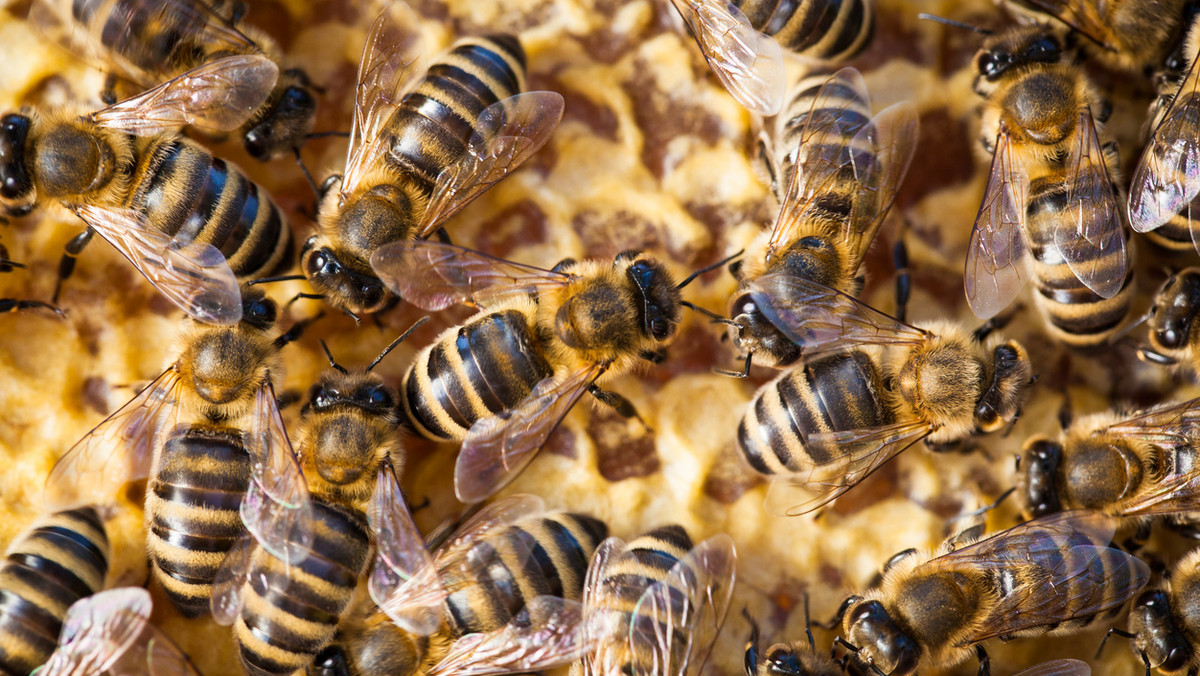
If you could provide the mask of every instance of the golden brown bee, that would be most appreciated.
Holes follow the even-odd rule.
[[[232,1],[221,13],[216,5],[202,0],[36,0],[31,9],[30,20],[81,55],[111,72],[103,97],[109,103],[117,101],[112,87],[118,77],[147,89],[215,60],[233,55],[260,56],[280,65],[282,52],[270,37],[241,22],[246,6]],[[317,109],[314,90],[303,70],[277,68],[278,78],[260,83],[267,96],[237,127],[248,153],[259,160],[273,159],[299,148],[312,130]]]
[[[806,643],[798,641],[790,644],[777,643],[769,647],[764,655],[759,656],[759,629],[757,624],[744,608],[743,614],[751,626],[751,633],[745,651],[744,664],[746,676],[840,676],[845,673],[847,665],[836,660],[831,656],[817,651],[812,633],[807,594],[804,598]]]
[[[858,71],[846,67],[830,77],[814,77],[799,82],[786,114],[779,116],[767,163],[781,208],[773,229],[760,235],[749,248],[738,272],[740,290],[731,298],[729,335],[745,362],[744,373],[748,373],[751,357],[761,364],[780,367],[796,362],[802,350],[775,306],[788,304],[794,280],[805,280],[854,296],[861,288],[860,264],[893,200],[910,163],[917,143],[918,125],[916,111],[909,102],[894,105],[873,117],[865,85]]]
[[[1128,239],[1115,185],[1117,158],[1115,143],[1101,141],[1098,124],[1107,118],[1107,107],[1088,78],[1077,67],[1066,62],[1061,38],[1047,26],[1021,26],[987,37],[976,57],[975,91],[984,98],[981,141],[993,156],[984,198],[971,235],[964,273],[966,296],[976,316],[988,319],[1007,307],[1030,278],[1036,279],[1034,298],[1052,337],[1074,347],[1098,346],[1113,337],[1128,314],[1134,289]]]
[[[461,40],[426,71],[418,65],[423,53],[419,21],[403,2],[395,2],[378,17],[368,35],[359,70],[350,147],[343,175],[329,179],[318,213],[318,232],[303,245],[300,262],[304,275],[328,303],[355,316],[380,310],[395,300],[373,271],[375,250],[388,243],[429,236],[469,202],[525,162],[545,142],[556,127],[563,110],[563,97],[553,92],[522,92],[525,84],[525,54],[518,40],[509,34]]]
[[[996,336],[986,338],[989,326],[972,335],[957,325],[943,321],[928,322],[922,329],[897,321],[841,293],[801,277],[790,278],[791,293],[773,300],[780,321],[804,348],[806,358],[755,393],[738,428],[738,446],[753,470],[774,478],[766,499],[770,511],[794,516],[815,510],[847,491],[900,452],[923,438],[934,445],[960,441],[974,434],[997,431],[1016,421],[1032,374],[1026,351],[1019,343]]]
[[[1200,643],[1200,550],[1193,550],[1174,565],[1166,588],[1147,590],[1135,600],[1129,614],[1128,632],[1111,627],[1107,635],[1115,634],[1132,639],[1132,648],[1141,658],[1147,670],[1156,669],[1164,674],[1193,673],[1200,669],[1200,652],[1196,651]]]
[[[679,525],[661,526],[626,543],[611,537],[599,547],[589,566],[584,592],[587,636],[596,649],[582,660],[582,673],[586,676],[617,676],[621,674],[658,674],[662,676],[693,676],[701,671],[723,623],[733,591],[736,569],[736,553],[732,539],[721,533],[694,546],[687,532]]]
[[[90,506],[55,513],[35,523],[10,545],[0,569],[0,594],[5,600],[0,612],[0,673],[16,676],[26,676],[46,661],[54,651],[69,607],[80,599],[103,589],[109,562],[109,546],[105,524],[96,509]]]
[[[177,134],[184,123],[213,131],[236,127],[256,108],[278,72],[274,63],[262,56],[231,56],[207,63],[142,94],[90,114],[66,108],[45,112],[11,113],[0,119],[0,207],[12,215],[29,213],[35,206],[53,202],[75,213],[88,228],[69,243],[60,268],[59,283],[72,272],[75,257],[97,232],[111,243],[171,301],[202,322],[236,323],[241,307],[237,281],[268,275],[286,262],[292,239],[287,220],[265,191],[245,177],[238,168],[214,156],[202,146]]]
[[[1147,321],[1150,347],[1140,350],[1139,356],[1156,363],[1171,365],[1183,362],[1194,370],[1200,370],[1200,353],[1196,350],[1200,337],[1195,319],[1200,308],[1200,268],[1191,267],[1172,275],[1154,295],[1150,314]]]
[[[1007,639],[1048,633],[1061,634],[1079,631],[1094,621],[1113,614],[1149,581],[1149,566],[1124,551],[1106,546],[1114,532],[1113,520],[1096,512],[1074,511],[1045,516],[935,557],[912,555],[893,560],[880,585],[861,596],[850,596],[843,605],[842,623],[847,640],[842,643],[874,671],[901,676],[925,669],[938,669],[959,664],[974,654],[981,660],[980,674],[988,674],[987,656],[980,642],[993,638]]]
[[[784,104],[786,84],[784,53],[827,62],[841,62],[858,55],[869,43],[873,35],[875,19],[873,0],[733,0],[729,2],[714,0],[671,0],[673,4],[686,21],[712,70],[732,96],[747,109],[764,116],[777,115]]]
[[[282,336],[276,329],[276,306],[258,287],[248,286],[242,289],[242,321],[230,327],[194,323],[182,333],[180,357],[136,396],[92,430],[60,459],[47,478],[46,495],[50,505],[112,504],[123,483],[149,478],[145,504],[148,545],[152,574],[181,613],[194,617],[207,612],[213,580],[227,552],[247,529],[282,554],[295,547],[288,538],[310,537],[307,490],[282,424],[272,383],[281,376],[280,349],[299,335],[306,323],[300,322]]]

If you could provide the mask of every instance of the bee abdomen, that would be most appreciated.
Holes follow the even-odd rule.
[[[786,49],[811,58],[829,61],[839,61],[849,59],[861,52],[873,36],[874,16],[871,0],[734,0],[734,4],[738,6],[747,17],[754,28],[774,37]]]
[[[225,555],[245,532],[239,513],[240,503],[246,491],[251,470],[249,456],[242,445],[240,433],[235,430],[193,427],[176,430],[164,444],[159,461],[159,470],[150,484],[146,499],[147,543],[151,558],[167,596],[185,616],[196,617],[208,612],[212,583]]]
[[[72,0],[72,16],[106,48],[126,59],[137,67],[152,73],[166,73],[181,69],[185,70],[196,61],[195,54],[203,52],[205,46],[196,42],[196,29],[187,21],[198,22],[196,15],[178,11],[165,11],[159,3],[145,0]]]
[[[404,408],[417,431],[428,438],[438,440],[461,439],[475,422],[482,418],[513,408],[530,393],[536,384],[553,373],[548,362],[542,354],[525,314],[514,309],[484,315],[459,328],[456,335],[440,340],[419,353],[406,375],[402,393]]]
[[[56,647],[62,627],[62,619],[71,603],[102,590],[108,567],[108,541],[104,525],[94,508],[84,507],[56,513],[35,525],[15,542],[0,568],[0,673],[25,675],[44,663]]]
[[[332,642],[339,622],[367,565],[370,544],[365,525],[359,516],[332,505],[313,500],[314,535],[311,550],[303,560],[289,565],[260,548],[255,552],[247,586],[244,591],[244,607],[234,626],[243,664],[249,674],[289,674],[308,665],[316,654]]]

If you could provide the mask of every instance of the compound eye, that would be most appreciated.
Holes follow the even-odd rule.
[[[1037,40],[1029,47],[1028,54],[1030,59],[1040,61],[1052,61],[1057,59],[1061,51],[1061,48],[1056,38],[1049,36]]]
[[[330,404],[330,398],[328,393],[323,386],[314,386],[313,390],[310,395],[310,399],[317,408],[324,408]]]
[[[650,326],[651,335],[657,340],[664,340],[672,335],[673,331],[673,327],[672,323],[665,319],[661,318],[656,318],[651,321]]]
[[[979,57],[977,67],[978,71],[986,77],[990,78],[995,76],[997,69],[997,62],[994,54],[990,53],[985,53]]]
[[[383,290],[381,286],[374,284],[363,284],[360,289],[363,303],[363,307],[372,308],[379,304],[383,298]]]
[[[274,302],[268,299],[263,298],[255,301],[250,304],[247,314],[254,322],[262,324],[272,324],[276,319],[276,307]]]
[[[381,387],[371,388],[368,394],[368,401],[372,406],[380,408],[392,408],[394,404],[393,398],[386,388]]]

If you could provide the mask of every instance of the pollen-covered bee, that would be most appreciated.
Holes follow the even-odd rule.
[[[841,62],[856,56],[869,44],[874,32],[875,16],[873,0],[733,0],[727,3],[716,0],[671,0],[685,20],[713,72],[736,100],[752,112],[767,116],[778,114],[785,102],[786,77],[784,53],[788,53],[825,62]]]
[[[842,622],[848,648],[874,671],[901,676],[928,669],[939,669],[959,664],[975,653],[981,661],[981,674],[988,674],[987,655],[980,643],[991,638],[1007,639],[1049,633],[1062,634],[1080,631],[1094,621],[1114,614],[1149,581],[1149,566],[1124,551],[1106,546],[1113,534],[1114,520],[1095,512],[1077,511],[1060,513],[1034,520],[932,558],[915,554],[898,559],[884,574],[881,584],[862,596],[851,596],[842,605]]]
[[[1200,344],[1200,324],[1195,321],[1200,309],[1200,268],[1193,267],[1181,271],[1171,276],[1154,295],[1150,314],[1147,320],[1149,347],[1141,349],[1138,356],[1153,362],[1166,365],[1172,365],[1182,362],[1193,370],[1200,371],[1200,353],[1197,349]]]
[[[1037,281],[1034,298],[1051,336],[1073,347],[1097,346],[1109,340],[1119,330],[1129,311],[1134,289],[1128,237],[1114,182],[1118,163],[1115,143],[1103,142],[1098,126],[1107,116],[1107,106],[1081,69],[1067,62],[1060,37],[1047,26],[1019,26],[987,37],[976,58],[975,92],[984,98],[981,141],[992,156],[987,186],[970,239],[964,274],[966,297],[977,317],[990,318],[1008,306],[1031,277]]]
[[[195,323],[183,331],[179,358],[149,385],[72,447],[53,468],[46,482],[46,501],[53,507],[112,504],[124,483],[149,478],[145,502],[148,547],[153,576],[179,611],[193,618],[207,612],[213,580],[227,552],[248,529],[284,556],[299,549],[294,540],[312,539],[306,487],[282,424],[272,382],[281,377],[280,349],[299,335],[306,323],[300,321],[282,336],[276,329],[276,306],[258,287],[244,286],[242,320],[232,327]]]
[[[300,266],[312,286],[330,305],[356,316],[381,310],[395,300],[376,275],[372,253],[387,243],[430,236],[473,199],[520,166],[547,141],[562,115],[563,97],[553,92],[522,92],[525,85],[525,55],[519,41],[509,34],[463,39],[425,70],[420,64],[423,53],[419,21],[403,2],[394,2],[379,17],[370,29],[360,64],[350,145],[343,175],[328,180],[318,213],[318,231],[301,249]]]
[[[286,261],[293,240],[286,218],[264,190],[247,179],[238,168],[214,156],[200,144],[178,135],[178,127],[187,124],[209,130],[226,130],[241,124],[259,105],[279,69],[263,56],[231,56],[206,63],[140,95],[87,115],[71,108],[8,114],[0,119],[0,207],[10,215],[22,215],[50,201],[72,211],[88,228],[69,243],[59,271],[59,284],[73,271],[75,257],[96,233],[107,240],[169,299],[197,320],[228,324],[238,321],[241,306],[237,281],[271,274]]]
[[[1195,673],[1200,667],[1200,614],[1197,610],[1200,605],[1200,548],[1184,556],[1172,567],[1169,581],[1165,589],[1153,589],[1143,592],[1134,602],[1129,614],[1128,632],[1110,627],[1109,636],[1115,634],[1132,639],[1132,648],[1141,658],[1147,670],[1156,669],[1165,674]]]
[[[367,676],[384,673],[397,676],[510,673],[553,668],[577,660],[585,650],[582,601],[584,580],[590,558],[607,534],[607,526],[597,519],[574,513],[547,513],[540,497],[519,494],[489,504],[458,528],[427,562],[420,557],[387,557],[404,565],[374,570],[371,580],[372,596],[378,604],[343,621],[335,644],[321,654],[309,670],[310,676]]]
[[[588,569],[584,590],[585,619],[588,643],[595,650],[582,661],[583,676],[617,676],[621,674],[656,674],[660,676],[693,676],[701,671],[723,623],[733,591],[736,571],[736,553],[732,539],[722,533],[695,545],[680,525],[661,526],[626,543],[611,537],[598,548]]]
[[[89,506],[52,514],[34,524],[11,544],[0,567],[0,594],[5,600],[0,610],[0,673],[16,676],[26,676],[50,658],[70,607],[81,598],[97,593],[104,587],[110,556],[106,525],[97,510]]]
[[[764,365],[780,367],[796,362],[803,350],[793,339],[774,306],[788,303],[793,280],[802,279],[854,296],[862,287],[859,266],[890,207],[911,160],[917,143],[918,125],[915,108],[908,102],[897,104],[872,117],[869,99],[861,74],[848,67],[829,77],[812,77],[799,82],[786,115],[779,116],[767,163],[781,208],[774,227],[754,240],[737,272],[740,287],[731,300],[729,336],[745,361],[744,373],[748,374],[751,358]]]
[[[801,277],[790,277],[790,291],[772,301],[781,325],[805,351],[805,359],[760,389],[749,404],[738,429],[738,447],[754,471],[774,478],[767,495],[768,508],[776,513],[795,515],[810,512],[837,498],[903,450],[922,439],[937,444],[960,441],[973,434],[993,432],[1012,424],[1019,414],[1032,369],[1024,348],[1018,342],[988,335],[990,325],[972,335],[955,324],[943,321],[928,322],[921,328],[902,323],[839,292]]]
[[[109,104],[116,101],[114,86],[119,77],[145,90],[220,58],[237,55],[266,57],[279,66],[282,54],[277,44],[264,33],[242,23],[245,4],[231,2],[219,12],[218,4],[199,0],[36,0],[30,9],[30,20],[80,55],[110,72],[103,97]],[[314,126],[317,100],[312,86],[303,70],[277,68],[277,77],[260,82],[265,99],[256,105],[245,121],[233,126],[241,134],[247,153],[259,160],[273,159],[300,147]]]

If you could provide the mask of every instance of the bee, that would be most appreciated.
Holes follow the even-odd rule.
[[[110,556],[106,525],[95,508],[89,506],[53,513],[36,523],[12,543],[0,568],[0,593],[5,600],[0,616],[0,673],[25,676],[46,662],[54,651],[68,609],[78,600],[96,593],[104,587]]]
[[[0,206],[11,215],[23,215],[49,200],[77,214],[88,228],[68,243],[59,271],[59,289],[74,267],[75,258],[97,232],[126,257],[166,297],[199,321],[236,324],[241,306],[237,281],[264,276],[283,264],[292,244],[288,221],[263,189],[251,182],[235,166],[213,156],[208,150],[178,134],[178,127],[187,124],[216,131],[236,127],[258,106],[279,69],[263,56],[232,56],[209,62],[144,93],[88,115],[69,108],[8,114],[0,118]]]
[[[343,175],[329,177],[318,213],[318,231],[301,247],[300,266],[312,286],[329,304],[354,316],[383,309],[395,300],[374,271],[373,253],[386,243],[430,236],[468,203],[526,161],[545,142],[556,127],[563,110],[563,97],[553,92],[521,92],[525,84],[525,56],[518,39],[507,34],[461,40],[426,71],[418,65],[423,52],[419,22],[403,2],[395,2],[379,16],[369,32],[359,69],[350,146]]]
[[[1114,182],[1118,161],[1115,142],[1102,142],[1098,126],[1107,116],[1107,106],[1079,68],[1066,62],[1062,41],[1048,26],[1020,26],[986,38],[976,58],[975,92],[984,98],[981,142],[993,156],[985,194],[970,237],[964,276],[966,296],[972,309],[979,318],[992,318],[1010,303],[1030,277],[1036,280],[1035,302],[1052,337],[1074,347],[1098,346],[1113,338],[1129,311],[1134,289],[1128,229],[1124,225]]]
[[[695,545],[681,525],[668,525],[647,532],[627,544],[616,538],[609,538],[598,549],[589,566],[584,591],[587,639],[596,649],[581,662],[584,676],[615,676],[619,674],[659,674],[663,676],[686,676],[700,673],[724,620],[735,583],[736,551],[731,537],[719,534]]]
[[[1150,361],[1165,365],[1171,365],[1184,361],[1196,369],[1200,364],[1200,357],[1195,348],[1200,339],[1195,333],[1194,319],[1200,306],[1200,268],[1191,267],[1172,275],[1153,296],[1151,311],[1147,320],[1149,347],[1139,350],[1139,356]]]
[[[767,507],[780,514],[795,515],[810,512],[837,498],[909,446],[923,439],[934,445],[963,440],[972,434],[994,432],[1012,424],[1019,415],[1026,387],[1031,381],[1031,367],[1026,351],[1019,343],[991,334],[990,323],[972,335],[953,323],[938,320],[919,328],[901,322],[832,289],[800,277],[790,277],[790,292],[773,300],[774,309],[796,344],[805,346],[805,359],[758,390],[738,427],[738,447],[754,471],[774,479],[768,492]]]
[[[875,16],[873,0],[802,0],[795,2],[780,0],[733,0],[729,2],[714,0],[672,0],[673,5],[686,21],[712,70],[729,93],[748,110],[763,116],[776,115],[784,105],[786,82],[784,54],[788,53],[825,62],[841,62],[856,56],[866,48],[874,33]]]
[[[801,351],[775,307],[787,304],[793,280],[803,279],[853,296],[861,290],[860,264],[888,210],[911,161],[917,141],[918,125],[915,109],[909,102],[897,104],[872,117],[869,99],[861,74],[847,67],[832,76],[805,79],[798,84],[787,114],[777,118],[773,155],[767,162],[781,207],[773,229],[756,237],[737,272],[740,287],[731,299],[729,337],[745,361],[743,374],[748,374],[752,357],[764,365],[782,367],[798,361]]]
[[[938,669],[959,664],[974,654],[980,659],[980,675],[991,671],[981,641],[998,637],[1005,639],[1049,633],[1062,634],[1079,631],[1097,619],[1114,614],[1149,581],[1149,567],[1139,559],[1119,549],[1107,547],[1115,528],[1111,519],[1096,512],[1078,511],[1054,514],[1028,522],[936,557],[914,555],[901,558],[885,573],[881,585],[862,596],[850,596],[842,605],[842,624],[847,640],[837,639],[875,672],[901,676],[922,669]]]
[[[1165,404],[1124,419],[1113,413],[1100,414],[1078,421],[1056,441],[1044,436],[1033,437],[1024,445],[1022,485],[1027,511],[1034,517],[1069,509],[1093,509],[1115,516],[1134,518],[1161,516],[1182,517],[1200,504],[1200,464],[1196,460],[1197,445],[1200,439],[1200,399]]]
[[[609,531],[602,521],[575,513],[546,513],[541,498],[520,494],[491,503],[457,529],[427,562],[397,577],[395,568],[375,569],[371,596],[378,602],[365,613],[354,614],[340,626],[337,642],[318,657],[308,672],[311,676],[361,676],[384,673],[405,676],[414,674],[495,673],[547,669],[577,660],[584,650],[582,593],[589,560]]]
[[[44,666],[34,671],[37,676],[68,676],[105,673],[139,676],[146,675],[199,676],[199,671],[187,656],[164,634],[149,623],[153,603],[148,591],[138,587],[123,587],[101,592],[77,601],[68,610],[58,646]]]
[[[841,676],[846,672],[847,664],[817,651],[811,628],[807,594],[804,598],[806,642],[782,643],[772,645],[759,660],[759,627],[747,611],[743,610],[744,615],[751,626],[751,633],[745,651],[744,664],[746,676]]]
[[[274,393],[273,381],[281,376],[280,349],[300,335],[307,322],[298,322],[282,336],[276,329],[276,305],[257,287],[245,286],[241,321],[232,327],[194,323],[182,332],[180,356],[155,380],[85,436],[60,459],[47,478],[46,498],[49,505],[111,504],[123,483],[149,478],[145,501],[147,535],[152,574],[173,604],[183,615],[194,618],[207,612],[214,579],[225,555],[247,529],[284,556],[292,557],[311,536],[306,486],[286,435]]]
[[[1128,632],[1114,627],[1109,629],[1104,642],[1113,634],[1132,639],[1132,648],[1141,658],[1147,670],[1156,669],[1165,674],[1193,673],[1200,669],[1200,656],[1196,649],[1200,642],[1200,621],[1195,612],[1197,597],[1200,592],[1200,550],[1192,550],[1174,565],[1167,588],[1144,591],[1134,602],[1129,614]]]
[[[215,60],[234,55],[264,57],[276,64],[277,77],[261,83],[266,98],[248,111],[248,118],[232,127],[241,135],[246,151],[257,160],[270,160],[299,148],[313,129],[316,111],[315,89],[302,69],[280,69],[282,52],[268,35],[242,23],[245,3],[233,3],[222,13],[214,3],[197,0],[38,0],[31,6],[30,17],[34,24],[76,52],[111,72],[102,97],[108,104],[116,101],[114,86],[118,77],[147,89]]]

